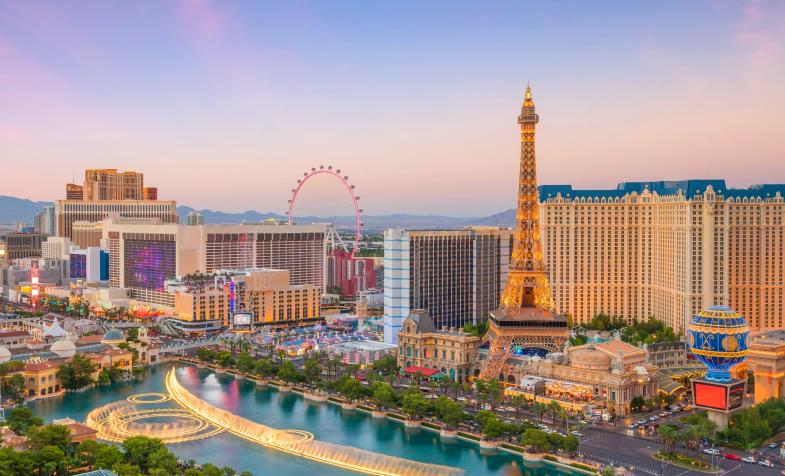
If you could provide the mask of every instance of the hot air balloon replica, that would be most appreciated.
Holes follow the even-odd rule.
[[[707,410],[709,418],[720,430],[727,426],[729,413],[741,406],[745,392],[746,380],[733,378],[730,373],[730,369],[744,360],[750,343],[750,328],[745,318],[731,308],[724,306],[711,306],[694,316],[687,328],[687,344],[690,350],[708,369],[704,377],[693,379],[692,383],[693,397],[695,406]]]

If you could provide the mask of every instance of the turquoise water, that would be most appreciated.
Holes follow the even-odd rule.
[[[280,394],[274,389],[257,389],[252,382],[236,381],[233,377],[224,375],[217,376],[211,371],[188,366],[178,368],[178,378],[183,385],[196,395],[212,404],[252,420],[277,428],[303,429],[312,432],[316,439],[425,462],[463,468],[467,475],[507,475],[509,470],[516,468],[526,476],[536,476],[564,474],[552,466],[523,464],[522,457],[502,452],[492,455],[482,455],[476,445],[461,441],[444,443],[436,433],[425,430],[406,431],[401,423],[372,418],[363,412],[344,413],[337,405],[310,402],[293,393]],[[289,455],[253,444],[230,434],[225,433],[211,438],[188,443],[172,445],[171,449],[182,458],[250,471],[255,475],[283,475],[287,476],[308,475],[329,476],[358,474]],[[92,408],[125,398],[135,393],[164,391],[163,379],[170,366],[159,366],[148,371],[139,382],[95,388],[82,393],[70,393],[58,398],[28,403],[31,409],[47,421],[68,416],[81,421]]]

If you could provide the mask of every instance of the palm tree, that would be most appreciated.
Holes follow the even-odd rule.
[[[562,421],[562,427],[566,429],[566,422],[568,415],[567,410],[560,408],[558,412],[558,416]]]
[[[548,406],[543,403],[539,402],[535,402],[533,405],[532,410],[534,414],[538,416],[540,422],[542,422],[543,416],[548,410]]]
[[[510,401],[511,405],[515,408],[515,420],[519,419],[520,411],[522,407],[526,404],[526,398],[522,395],[513,395]]]
[[[698,424],[696,425],[690,425],[684,429],[684,437],[687,441],[691,441],[695,452],[695,459],[700,462],[700,444],[702,439],[710,435],[707,427],[703,425]]]
[[[549,413],[550,411],[552,421],[555,423],[556,419],[556,416],[561,409],[561,407],[557,401],[553,400],[549,403],[548,408]]]
[[[671,453],[675,452],[675,445],[679,438],[679,432],[674,426],[670,425],[662,425],[657,429],[657,433],[664,447],[665,453]]]

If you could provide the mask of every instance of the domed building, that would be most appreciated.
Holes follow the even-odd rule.
[[[58,340],[51,345],[50,351],[54,353],[61,358],[69,358],[74,356],[77,350],[75,344],[71,340],[67,338],[62,339]]]
[[[101,339],[101,343],[114,347],[121,343],[125,341],[125,336],[122,330],[116,328],[112,328],[103,335]]]
[[[582,347],[572,352],[570,358],[570,362],[573,368],[592,370],[601,370],[605,371],[609,369],[611,365],[611,357],[606,353],[599,350],[593,345],[581,346]]]
[[[657,394],[657,374],[660,370],[648,362],[648,350],[615,339],[606,342],[592,343],[566,348],[563,354],[548,354],[554,358],[543,359],[521,356],[511,356],[503,370],[504,381],[519,388],[526,381],[529,387],[541,386],[544,392],[538,394],[557,400],[564,406],[580,411],[592,410],[595,414],[624,416],[630,413],[630,402],[636,397],[651,398]]]

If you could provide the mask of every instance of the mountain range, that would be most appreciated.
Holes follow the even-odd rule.
[[[382,215],[362,215],[366,229],[382,229],[388,227],[401,227],[413,229],[444,228],[459,228],[472,225],[487,226],[513,226],[515,218],[515,209],[510,209],[500,213],[483,217],[458,217],[435,215],[402,214],[398,213]],[[20,198],[0,195],[0,223],[10,223],[19,222],[32,223],[34,215],[51,202],[37,202]],[[249,211],[234,213],[202,209],[198,211],[203,215],[205,223],[236,223],[264,221],[270,219],[285,220],[286,216],[269,212]],[[340,227],[354,227],[355,216],[300,216],[293,219],[298,223],[328,222]],[[196,209],[186,206],[178,206],[177,211],[181,218],[181,222],[186,222],[187,215]]]

